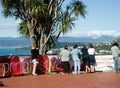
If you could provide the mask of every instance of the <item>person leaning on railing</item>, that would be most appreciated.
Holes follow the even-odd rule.
[[[114,69],[117,73],[119,70],[119,54],[118,43],[115,42],[112,46],[111,48],[111,52],[113,57],[114,63]]]

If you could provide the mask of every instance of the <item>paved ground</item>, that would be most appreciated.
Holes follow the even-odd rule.
[[[51,74],[47,75],[31,76],[23,76],[7,78],[1,78],[0,81],[2,81],[4,83],[5,87],[0,87],[1,88],[120,88],[120,73],[110,72],[103,72],[99,73],[95,73],[81,74]]]

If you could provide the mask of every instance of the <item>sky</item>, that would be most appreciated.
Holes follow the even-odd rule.
[[[64,35],[65,36],[83,37],[90,36],[95,38],[103,35],[116,36],[120,36],[120,0],[81,0],[86,6],[87,14],[85,18],[79,17],[79,19],[75,22],[75,26],[73,27],[72,31],[71,31]],[[2,9],[0,6],[0,37],[20,37],[20,36],[17,30],[19,22],[21,22],[18,20],[13,19],[15,18],[4,18],[2,14],[1,13]],[[67,3],[72,0],[66,0],[66,4]]]

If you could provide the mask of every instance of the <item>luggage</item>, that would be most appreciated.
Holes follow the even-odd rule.
[[[85,64],[83,62],[81,65],[81,71],[85,71]]]

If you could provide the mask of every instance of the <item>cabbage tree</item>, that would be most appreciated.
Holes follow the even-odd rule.
[[[20,19],[22,20],[20,24],[19,29],[20,33],[25,36],[29,36],[31,42],[31,46],[35,43],[37,44],[39,48],[40,54],[45,54],[46,51],[53,47],[54,43],[56,42],[62,32],[64,34],[70,31],[74,25],[74,21],[78,19],[79,16],[85,17],[86,11],[86,6],[79,0],[70,0],[71,2],[68,6],[64,7],[67,9],[63,10],[62,6],[63,8],[64,2],[67,0],[2,0],[0,1],[3,8],[3,13],[5,17],[15,17],[16,19]]]

